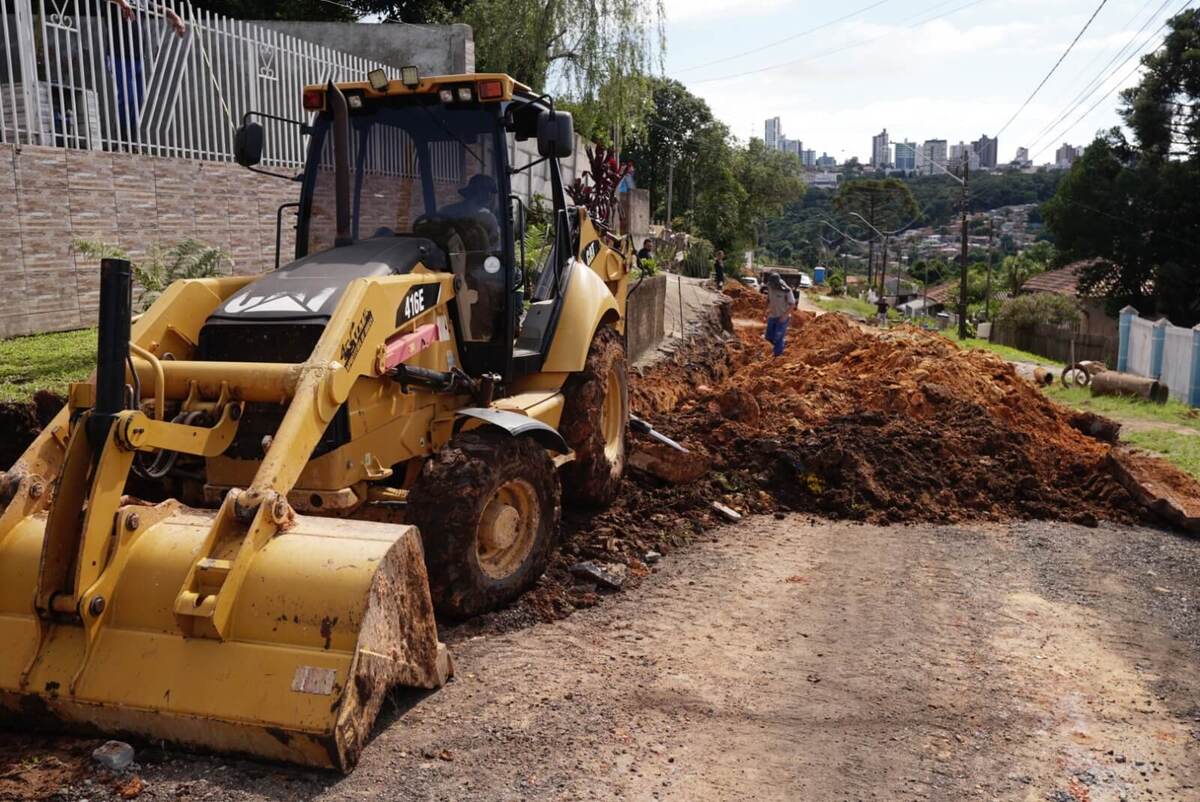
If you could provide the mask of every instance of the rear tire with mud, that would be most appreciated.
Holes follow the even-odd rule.
[[[459,619],[475,616],[512,602],[543,574],[555,544],[561,513],[560,487],[553,463],[545,449],[529,438],[517,438],[496,430],[478,429],[456,435],[440,452],[426,462],[409,492],[407,521],[420,529],[433,602],[439,615]]]
[[[569,378],[564,387],[565,405],[559,429],[567,443],[575,452],[575,460],[562,468],[563,494],[571,502],[587,506],[607,506],[616,498],[626,462],[627,452],[626,441],[629,413],[626,356],[622,336],[612,326],[602,326],[595,334],[583,370]]]

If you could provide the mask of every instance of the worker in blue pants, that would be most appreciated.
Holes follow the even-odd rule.
[[[779,357],[783,352],[791,311],[797,307],[797,299],[795,294],[778,273],[771,273],[767,278],[767,320],[765,338],[772,343],[774,356]]]

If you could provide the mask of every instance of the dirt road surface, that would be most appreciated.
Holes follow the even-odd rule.
[[[449,632],[459,677],[439,693],[404,698],[384,719],[355,774],[345,778],[264,764],[140,750],[145,798],[235,800],[965,800],[1085,801],[1200,800],[1200,542],[1152,529],[1028,523],[941,527],[871,527],[788,518],[752,517],[687,550],[668,555],[640,586],[558,623],[464,640]],[[112,793],[76,783],[59,798],[105,800]]]

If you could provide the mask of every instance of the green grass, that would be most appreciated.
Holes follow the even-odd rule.
[[[95,367],[97,338],[96,329],[84,329],[0,340],[0,402],[28,401],[36,391],[43,389],[66,395],[69,383],[86,379]]]
[[[1123,439],[1134,445],[1159,454],[1194,477],[1200,480],[1200,436],[1161,430],[1134,432],[1123,435]]]
[[[870,319],[877,314],[875,306],[865,301],[847,296],[836,297],[828,296],[818,296],[818,299],[823,307],[834,312],[841,312],[856,315]]]
[[[1058,383],[1043,389],[1049,397],[1069,407],[1104,415],[1120,422],[1141,421],[1166,424],[1174,428],[1193,430],[1195,434],[1167,429],[1154,429],[1146,431],[1123,431],[1121,436],[1124,441],[1160,455],[1200,480],[1200,412],[1172,399],[1164,404],[1157,404],[1140,399],[1117,396],[1092,396],[1088,388],[1064,388]]]
[[[939,333],[964,348],[989,351],[1008,361],[1017,361],[1050,367],[1063,368],[1063,363],[1035,354],[985,340],[976,338],[959,339],[956,331],[949,328]]]
[[[1200,411],[1174,400],[1170,400],[1164,404],[1156,404],[1145,400],[1119,396],[1093,396],[1088,388],[1063,388],[1059,382],[1044,389],[1050,397],[1066,406],[1107,416],[1119,420],[1138,420],[1167,423],[1200,431]]]

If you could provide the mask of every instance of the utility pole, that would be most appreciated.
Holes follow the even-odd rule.
[[[673,161],[669,164],[666,211],[666,225],[669,230],[672,226],[673,183],[674,165]]]
[[[889,239],[889,235],[885,233],[883,240],[882,258],[880,272],[881,280],[880,284],[881,288],[881,297],[886,298],[886,290],[887,260]]]
[[[990,321],[990,301],[993,261],[994,214],[989,216],[989,234],[988,247],[987,280],[985,294],[984,319]]]
[[[869,243],[869,248],[867,266],[867,285],[868,289],[873,289],[874,283],[874,240],[872,239]]]
[[[960,278],[959,319],[958,331],[960,340],[966,340],[967,334],[968,276],[968,211],[969,193],[968,189],[969,173],[969,161],[965,152],[962,159],[963,173],[962,189],[961,234],[961,261]]]

